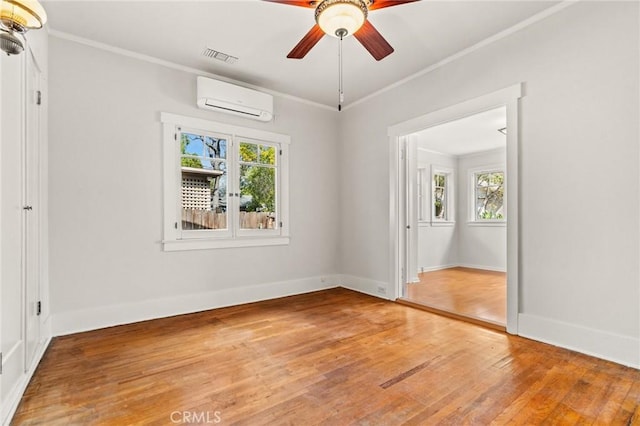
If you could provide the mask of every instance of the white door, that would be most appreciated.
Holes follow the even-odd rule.
[[[26,52],[26,129],[24,173],[24,201],[23,205],[24,241],[24,256],[25,310],[25,335],[26,339],[25,372],[29,367],[34,357],[40,338],[40,324],[39,317],[40,313],[39,276],[39,217],[40,207],[38,202],[39,188],[40,107],[40,83],[41,73],[30,51]]]
[[[0,107],[1,119],[1,154],[0,179],[2,200],[0,217],[2,233],[0,255],[1,311],[2,319],[1,344],[0,349],[3,355],[2,364],[2,400],[4,408],[10,395],[24,373],[25,361],[25,349],[23,329],[24,310],[22,261],[23,257],[23,164],[24,117],[23,98],[24,66],[26,55],[10,56],[2,54],[0,58],[0,90],[2,94]]]

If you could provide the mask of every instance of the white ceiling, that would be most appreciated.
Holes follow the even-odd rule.
[[[326,36],[301,60],[287,59],[286,55],[314,24],[313,9],[277,4],[258,0],[160,1],[84,1],[42,0],[49,17],[49,25],[52,30],[146,55],[220,76],[333,107],[337,106],[338,64],[338,39]],[[489,37],[507,29],[552,6],[559,1],[422,1],[372,11],[368,18],[395,49],[394,53],[378,63],[352,36],[344,40],[344,68],[345,106],[422,70]],[[240,58],[235,64],[228,64],[201,56],[205,46]]]
[[[432,127],[417,133],[418,141],[418,147],[441,153],[457,156],[506,147],[506,136],[497,130],[506,127],[506,107],[496,109],[483,112],[464,118]]]

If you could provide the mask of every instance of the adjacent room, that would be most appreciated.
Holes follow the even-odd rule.
[[[262,0],[158,1],[0,0],[0,423],[4,425],[133,424],[640,424],[640,4],[634,1]]]
[[[407,252],[413,272],[407,281],[403,296],[409,301],[434,309],[503,327],[506,325],[506,294],[507,212],[505,179],[506,167],[506,109],[502,107],[429,128],[413,135],[414,141],[407,151],[407,160],[410,176],[406,190],[411,194],[405,207],[411,209],[414,203],[417,216],[413,229],[418,249]]]

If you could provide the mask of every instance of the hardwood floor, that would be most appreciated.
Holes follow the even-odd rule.
[[[167,424],[191,423],[264,425],[299,424],[461,425],[512,424],[584,424],[621,425],[640,424],[640,371],[544,344],[512,336],[343,289],[334,289],[293,297],[110,328],[54,339],[39,366],[14,417],[14,425]]]
[[[455,267],[431,272],[419,273],[420,283],[407,284],[407,293],[406,297],[408,301],[428,306],[443,311],[485,321],[502,326],[506,325],[506,273],[459,267]]]

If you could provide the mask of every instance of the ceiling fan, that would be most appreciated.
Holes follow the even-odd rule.
[[[317,43],[325,34],[341,39],[352,34],[378,62],[393,52],[393,48],[367,19],[368,12],[379,9],[413,2],[419,0],[320,0],[316,1],[304,0],[265,0],[265,1],[309,8],[315,8],[315,17],[316,23],[311,29],[289,53],[286,58],[302,59]]]

